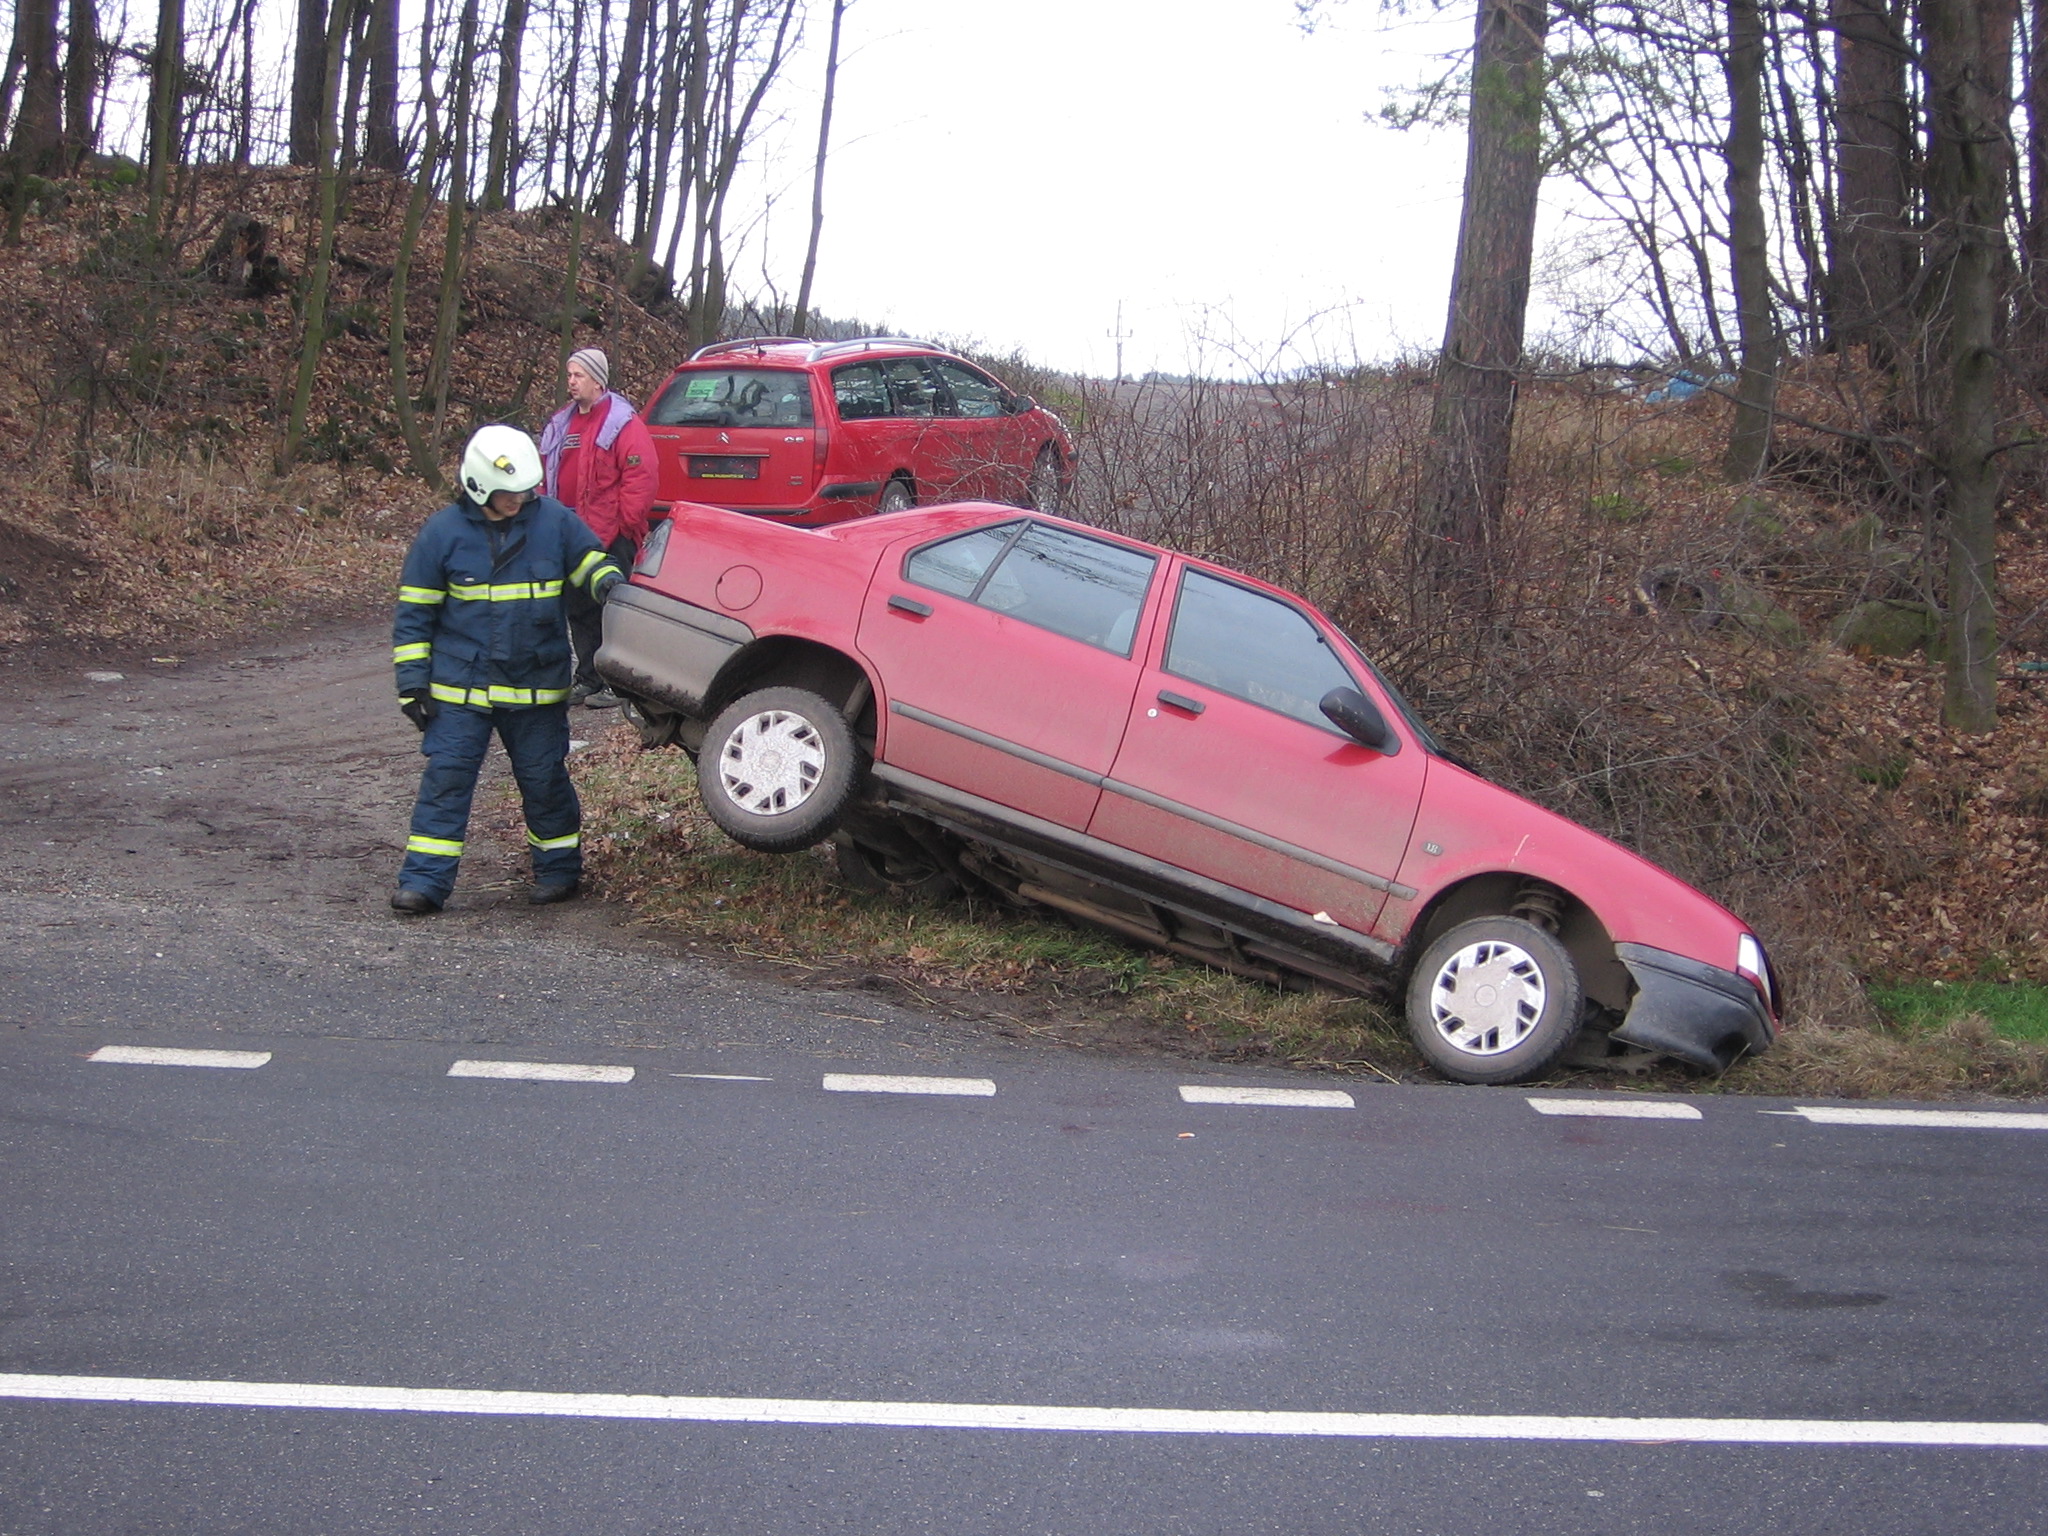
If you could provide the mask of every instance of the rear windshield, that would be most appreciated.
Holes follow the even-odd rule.
[[[809,374],[783,370],[722,368],[716,366],[681,373],[673,378],[648,413],[649,425],[809,427],[813,424]]]

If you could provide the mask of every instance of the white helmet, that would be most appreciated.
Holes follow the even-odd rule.
[[[511,491],[524,494],[540,486],[544,477],[542,462],[534,440],[524,432],[508,425],[494,424],[477,429],[464,450],[460,471],[461,486],[478,505],[484,504],[495,491]]]

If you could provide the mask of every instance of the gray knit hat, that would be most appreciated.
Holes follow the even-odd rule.
[[[570,364],[580,367],[601,387],[608,387],[609,363],[606,354],[598,348],[585,348],[574,352],[568,360]]]

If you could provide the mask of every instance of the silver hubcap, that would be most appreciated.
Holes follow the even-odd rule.
[[[815,790],[825,765],[825,748],[817,732],[802,715],[771,709],[744,720],[725,740],[718,767],[721,783],[728,797],[743,810],[761,816],[783,815],[801,806]]]
[[[1494,1056],[1510,1050],[1527,1038],[1542,1016],[1548,992],[1539,966],[1526,951],[1508,942],[1487,939],[1464,947],[1445,960],[1433,979],[1430,996],[1431,1021],[1441,1037],[1456,1050],[1474,1056]]]

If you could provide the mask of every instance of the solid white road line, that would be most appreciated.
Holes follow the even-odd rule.
[[[823,1091],[838,1092],[915,1094],[973,1096],[993,1096],[997,1090],[993,1080],[966,1078],[848,1074],[825,1074],[822,1083]]]
[[[632,1082],[636,1069],[627,1066],[593,1065],[487,1060],[457,1060],[447,1072],[449,1077],[611,1083]]]
[[[1355,1108],[1355,1102],[1351,1094],[1342,1090],[1296,1089],[1265,1087],[1227,1087],[1180,1085],[1179,1096],[1185,1103],[1202,1104],[1319,1108]]]
[[[1679,1102],[1599,1098],[1593,1099],[1528,1097],[1526,1102],[1540,1114],[1564,1116],[1691,1120],[1702,1120],[1701,1112],[1693,1106]]]
[[[85,1058],[90,1061],[123,1064],[165,1065],[243,1069],[260,1068],[272,1059],[272,1052],[188,1049],[136,1046],[104,1046]]]
[[[2021,1130],[2048,1130],[2048,1113],[1948,1110],[1920,1110],[1827,1106],[1797,1106],[1787,1113],[1803,1117],[1815,1124],[1827,1124]]]
[[[1254,1436],[1867,1446],[2048,1448],[2048,1423],[1982,1422],[1235,1411],[530,1392],[14,1374],[0,1374],[0,1398],[68,1401],[808,1425]]]

